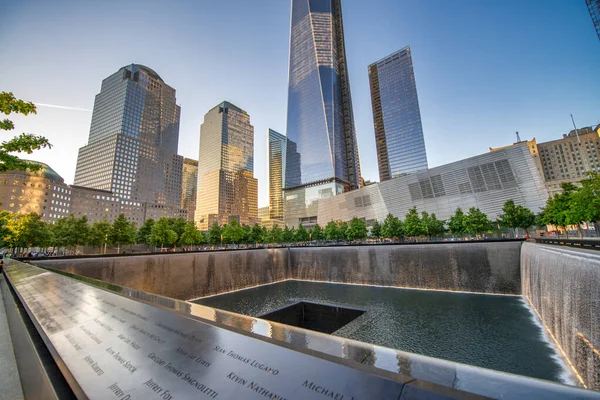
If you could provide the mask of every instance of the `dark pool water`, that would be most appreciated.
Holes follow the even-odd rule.
[[[335,335],[405,351],[527,376],[556,381],[560,381],[565,372],[552,345],[546,340],[525,304],[520,297],[403,289],[297,281],[288,281],[197,300],[196,303],[252,316],[259,316],[279,308],[301,301],[324,303],[366,310],[365,314],[336,331]]]

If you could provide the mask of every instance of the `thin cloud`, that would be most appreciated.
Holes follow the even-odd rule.
[[[93,110],[81,108],[75,107],[63,106],[59,105],[55,105],[40,103],[33,103],[37,106],[48,107],[62,109],[68,110],[79,111],[91,112]]]

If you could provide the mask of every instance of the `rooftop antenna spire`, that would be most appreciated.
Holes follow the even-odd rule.
[[[519,144],[521,141],[521,139],[518,131],[516,131],[517,141]]]

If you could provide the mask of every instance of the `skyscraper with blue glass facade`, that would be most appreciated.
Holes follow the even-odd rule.
[[[300,224],[309,225],[315,222],[317,214],[316,203],[318,199],[333,196],[359,187],[360,169],[345,50],[341,6],[341,0],[292,0],[287,128],[288,148],[285,171],[284,210],[286,224],[294,226]]]
[[[373,114],[380,180],[384,181],[404,174],[426,169],[428,166],[422,126],[410,46],[408,46],[368,66],[370,83]]]
[[[110,191],[121,200],[122,210],[133,210],[128,217],[138,224],[148,217],[164,215],[173,216],[180,214],[183,157],[177,155],[179,131],[180,108],[176,103],[176,92],[153,70],[143,65],[131,64],[120,69],[102,82],[101,90],[95,99],[88,144],[79,150],[74,185]]]
[[[599,38],[600,40],[600,0],[586,0],[586,4],[588,8],[592,21],[596,31]]]

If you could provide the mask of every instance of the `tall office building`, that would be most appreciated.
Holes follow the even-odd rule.
[[[228,102],[223,102],[212,109],[206,114],[201,128],[198,173],[197,202],[195,217],[196,224],[200,229],[207,230],[214,222],[224,224],[235,218],[242,224],[253,224],[258,222],[258,186],[257,181],[253,176],[254,129],[250,122],[250,118],[247,112]]]
[[[345,50],[341,6],[341,0],[292,0],[289,83],[287,124],[288,152],[285,171],[285,223],[294,226],[299,224],[310,225],[317,221],[316,204],[318,199],[332,196],[360,187],[360,169]],[[295,151],[292,158],[289,150]]]
[[[590,15],[596,31],[599,38],[600,40],[600,0],[586,0],[586,4],[588,8]]]
[[[272,220],[283,221],[284,208],[283,197],[284,177],[286,153],[286,146],[287,138],[283,135],[269,128],[268,137],[268,154],[269,176],[269,219]]]
[[[368,66],[376,143],[380,180],[384,181],[404,174],[427,169],[428,166],[422,126],[410,47],[408,46]]]
[[[121,204],[132,209],[143,211],[130,213],[130,218],[139,225],[149,216],[175,216],[179,214],[181,198],[181,182],[183,157],[177,155],[179,130],[180,108],[176,103],[175,89],[167,85],[157,73],[144,65],[130,64],[103,80],[101,90],[95,99],[88,144],[80,149],[74,181],[75,185],[110,191],[121,200]]]
[[[182,180],[181,209],[186,210],[187,216],[187,221],[194,221],[194,218],[196,206],[197,191],[198,171],[198,161],[184,157],[183,163]]]

